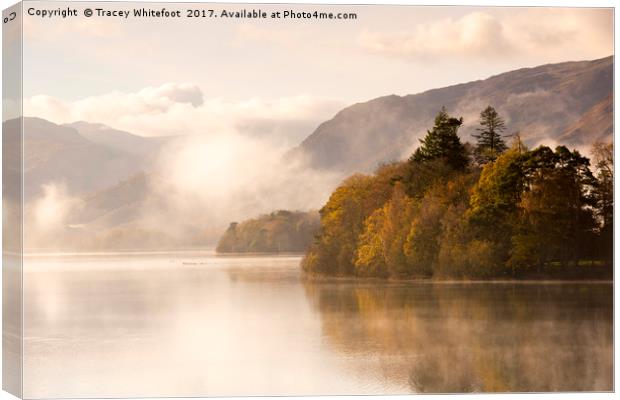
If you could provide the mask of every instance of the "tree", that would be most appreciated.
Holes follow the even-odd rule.
[[[403,250],[406,257],[407,267],[411,276],[429,276],[436,273],[438,265],[438,259],[448,223],[446,216],[450,219],[454,218],[460,220],[467,203],[471,188],[476,178],[476,172],[467,174],[457,174],[452,178],[438,183],[428,190],[424,196],[420,199],[411,218],[410,228],[403,246]],[[448,261],[441,266],[445,276],[452,272],[452,267]]]
[[[466,150],[457,134],[459,128],[463,123],[462,117],[458,118],[450,117],[447,112],[444,106],[435,118],[434,127],[428,131],[424,139],[420,139],[421,146],[418,147],[410,159],[410,162],[418,162],[429,161],[437,159],[442,159],[449,165],[456,170],[462,170],[466,168],[468,164],[468,159]]]
[[[495,161],[500,154],[508,149],[501,135],[505,128],[505,123],[493,107],[489,106],[480,113],[480,127],[476,129],[481,133],[472,136],[477,139],[477,144],[474,153],[474,158],[478,164],[483,165]]]
[[[575,151],[569,151],[565,146],[558,146],[554,152],[544,145],[523,155],[524,192],[519,203],[519,222],[512,240],[512,249],[509,263],[513,268],[541,267],[551,262],[558,262],[563,265],[570,262],[574,264],[587,252],[594,226],[594,221],[591,209],[593,204],[591,195],[594,183],[593,176],[589,168],[589,160]]]
[[[517,212],[524,186],[524,178],[521,163],[521,155],[518,141],[512,148],[499,156],[495,162],[484,165],[479,178],[472,190],[466,215],[471,233],[476,239],[492,243],[493,257],[497,264],[505,264],[509,257],[513,232],[518,213]]]
[[[524,183],[524,178],[521,163],[521,154],[516,146],[500,156],[494,163],[485,165],[482,170],[478,181],[474,187],[470,201],[470,208],[468,212],[471,219],[477,223],[494,227],[506,219],[507,214],[514,212],[520,199]]]
[[[460,277],[486,277],[496,275],[501,265],[496,256],[496,244],[488,240],[472,238],[472,231],[469,222],[463,216],[464,203],[456,207],[449,207],[442,218],[443,231],[440,240],[440,245],[436,265],[433,276]]]
[[[344,276],[356,274],[355,265],[356,251],[359,245],[359,237],[364,229],[364,222],[377,209],[382,207],[391,198],[393,187],[392,177],[397,174],[399,164],[389,164],[381,167],[374,176],[355,174],[345,180],[331,195],[326,205],[320,210],[321,220],[321,225],[319,233],[310,247],[302,263],[303,270],[311,274]]]
[[[237,239],[237,230],[238,222],[232,222],[225,233],[219,241],[216,248],[216,252],[235,252],[240,250],[235,246]]]
[[[614,168],[613,157],[613,144],[609,143],[605,144],[601,143],[596,143],[593,147],[593,155],[596,171],[596,185],[593,193],[595,201],[595,210],[600,226],[599,230],[600,250],[603,256],[607,261],[611,261],[613,254],[613,206],[614,202],[613,195]]]
[[[458,172],[448,165],[441,159],[432,160],[423,162],[410,161],[406,163],[397,176],[393,177],[394,182],[401,182],[406,193],[409,197],[418,198],[423,197],[427,190],[439,182],[449,179]]]
[[[311,242],[319,227],[319,214],[315,211],[304,212],[281,210],[246,220],[240,223],[233,222],[220,239],[216,248],[217,253],[242,253],[246,252],[257,253],[291,252],[304,251]]]
[[[356,261],[356,268],[360,276],[391,277],[401,278],[408,275],[406,262],[403,247],[410,225],[412,210],[413,200],[406,195],[401,185],[396,183],[391,199],[381,208],[376,210],[365,222],[364,232],[360,235]]]

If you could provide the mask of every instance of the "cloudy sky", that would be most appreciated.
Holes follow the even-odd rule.
[[[219,20],[187,19],[171,20],[80,17],[68,20],[25,17],[24,78],[25,114],[40,116],[59,123],[80,120],[100,122],[146,136],[156,136],[231,130],[273,137],[280,141],[294,143],[311,133],[318,123],[330,118],[343,106],[389,94],[403,95],[478,79],[518,68],[563,61],[601,58],[613,54],[613,12],[608,9],[521,8],[378,6],[255,6],[269,12],[277,10],[355,12],[358,19],[345,21],[287,20]],[[127,8],[113,3],[100,3],[106,10]],[[45,9],[62,3],[33,3],[27,4]],[[192,4],[193,7],[213,8],[218,13],[222,6]],[[185,6],[178,4],[168,8],[184,10]],[[226,9],[237,10],[240,6],[226,5]],[[73,2],[81,14],[84,6]]]

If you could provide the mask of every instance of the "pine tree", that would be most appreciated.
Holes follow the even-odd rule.
[[[504,152],[507,148],[501,134],[505,129],[505,122],[491,105],[480,113],[480,122],[481,127],[476,129],[481,133],[472,136],[477,139],[477,144],[474,153],[474,157],[477,163],[481,165],[495,161],[500,154]]]
[[[438,159],[444,159],[447,164],[457,170],[462,170],[467,166],[468,162],[467,152],[456,133],[463,122],[462,118],[449,117],[445,107],[442,107],[441,111],[436,115],[434,127],[428,131],[424,139],[420,139],[421,145],[414,153],[409,161],[428,161]]]

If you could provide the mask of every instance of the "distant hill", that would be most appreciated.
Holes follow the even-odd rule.
[[[371,172],[379,163],[406,158],[418,145],[418,141],[432,125],[434,115],[445,105],[450,113],[464,117],[465,123],[459,133],[467,141],[476,128],[480,111],[488,105],[493,105],[507,122],[508,133],[519,132],[526,144],[533,145],[543,142],[561,142],[570,146],[588,146],[596,140],[611,140],[612,126],[613,56],[598,60],[560,63],[511,71],[482,80],[431,90],[418,94],[403,96],[392,95],[378,98],[343,109],[330,120],[323,123],[289,155],[304,155],[313,167],[338,171],[347,174],[354,172]]]
[[[558,141],[563,143],[589,144],[598,141],[609,141],[613,136],[613,94],[609,93],[607,97],[597,103],[584,113],[576,122],[571,125],[563,132]]]
[[[153,189],[152,185],[157,184],[159,177],[153,174],[139,173],[110,187],[74,198],[70,209],[61,225],[56,225],[51,235],[49,230],[38,234],[36,219],[32,219],[35,202],[31,202],[25,206],[26,221],[28,232],[26,244],[29,248],[81,251],[176,249],[200,246],[211,245],[221,232],[221,226],[204,225],[186,216],[175,215],[169,216],[160,214],[166,210],[166,200],[161,193]],[[179,222],[180,218],[191,222],[185,223]]]
[[[24,125],[24,193],[26,202],[41,194],[43,185],[53,183],[64,185],[70,193],[80,194],[98,190],[111,186],[147,168],[146,158],[102,144],[94,142],[83,136],[76,129],[66,126],[61,126],[39,118],[25,117],[23,121]],[[11,125],[18,124],[19,120],[4,121],[6,136],[4,140],[9,146],[21,139],[14,134],[19,130],[11,129]]]
[[[244,221],[240,223],[232,222],[220,240],[216,249],[218,253],[263,253],[296,252],[305,251],[312,240],[320,225],[318,212],[314,211],[306,212],[294,212],[282,210],[256,218]]]
[[[132,222],[140,216],[140,210],[144,207],[149,195],[150,176],[144,173],[139,173],[126,179],[111,187],[96,192],[90,193],[82,197],[84,206],[71,217],[72,224],[81,225],[87,224],[96,229],[102,229]]]
[[[103,124],[79,121],[73,123],[61,125],[63,126],[75,129],[81,136],[93,143],[105,146],[109,148],[146,158],[150,158],[157,154],[162,145],[167,142],[170,138],[154,138],[138,136],[128,132],[114,129]]]

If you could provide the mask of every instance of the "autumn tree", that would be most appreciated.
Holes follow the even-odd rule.
[[[355,265],[359,275],[368,276],[403,278],[409,275],[407,264],[403,250],[403,245],[409,231],[411,217],[415,201],[406,195],[401,185],[397,183],[393,192],[392,197],[383,207],[376,210],[364,223],[365,228],[360,237]]]
[[[433,276],[456,277],[470,277],[486,275],[491,275],[494,271],[488,266],[486,254],[491,246],[487,243],[481,246],[482,242],[474,238],[469,222],[466,217],[466,213],[472,188],[478,177],[476,173],[459,175],[446,182],[437,194],[436,203],[441,205],[442,210],[435,223],[439,229],[436,239],[436,253],[433,268]]]
[[[237,230],[238,222],[232,222],[229,226],[225,233],[219,241],[216,248],[216,252],[234,252],[239,251],[235,244],[237,240]]]
[[[432,276],[434,267],[436,263],[440,245],[439,240],[442,228],[441,225],[441,218],[445,210],[445,203],[442,199],[443,195],[441,190],[444,185],[437,185],[433,189],[428,191],[419,202],[416,212],[411,221],[409,230],[403,248],[407,263],[412,275],[419,276]]]
[[[384,165],[372,176],[357,174],[348,178],[333,192],[325,206],[320,210],[321,220],[320,230],[314,242],[310,247],[301,265],[305,271],[313,274],[342,276],[355,274],[355,257],[358,246],[359,235],[363,232],[365,220],[377,209],[381,207],[390,199],[393,188],[392,177],[398,173],[399,164]]]
[[[488,239],[476,237],[473,233],[469,222],[464,216],[465,202],[448,207],[441,220],[442,232],[439,242],[439,249],[433,276],[458,277],[488,277],[497,275],[501,269],[502,263],[498,261],[496,247],[496,243]]]

